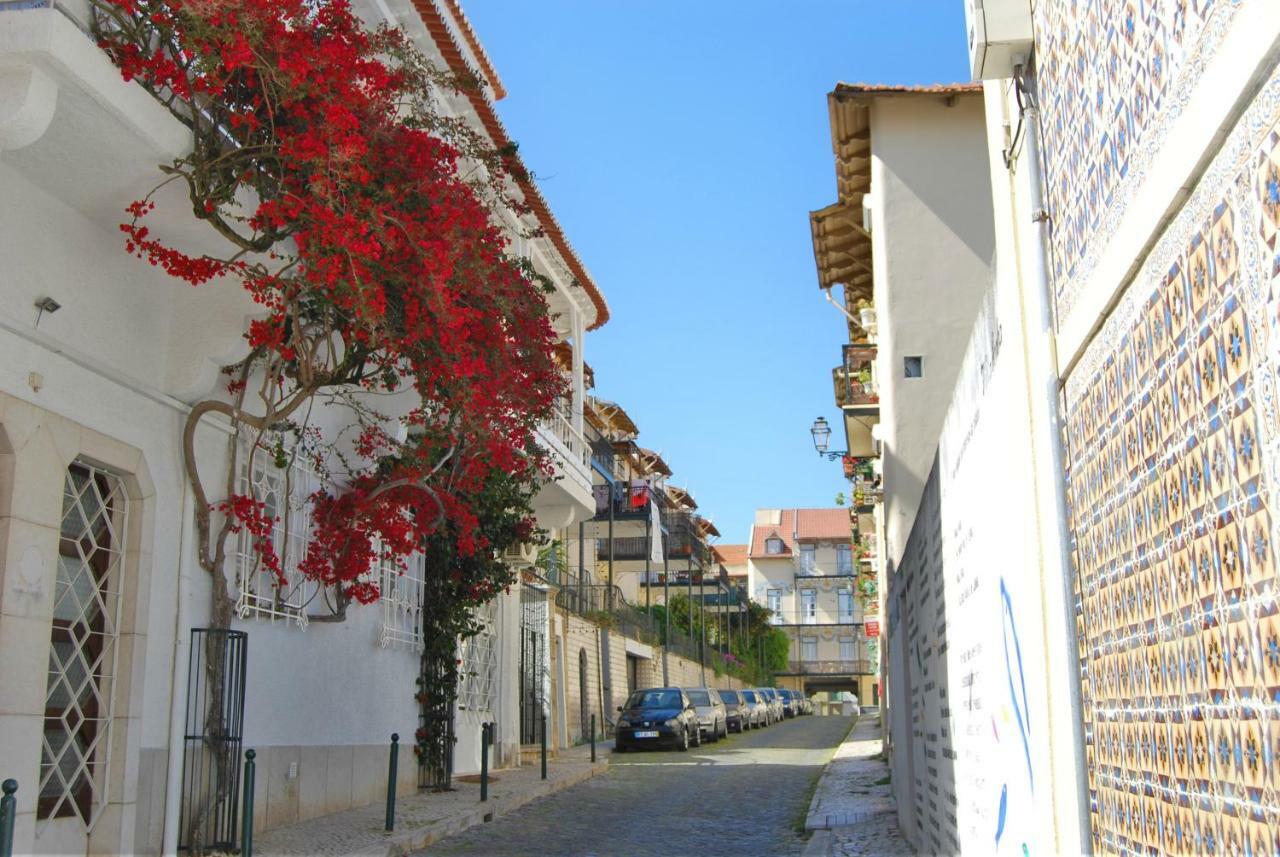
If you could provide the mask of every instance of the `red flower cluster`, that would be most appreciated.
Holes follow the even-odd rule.
[[[266,514],[266,504],[252,497],[244,495],[232,495],[229,499],[215,505],[216,510],[228,515],[232,521],[231,532],[235,533],[246,532],[253,538],[251,543],[263,566],[273,573],[280,585],[286,583],[280,560],[274,548],[273,533],[277,519]]]
[[[339,494],[313,497],[315,539],[299,569],[361,601],[377,599],[367,572],[379,561],[399,562],[443,527],[462,556],[496,548],[481,534],[475,500],[498,472],[530,485],[549,470],[532,432],[565,385],[550,353],[555,340],[542,287],[526,265],[513,257],[491,211],[496,203],[524,211],[507,193],[511,152],[487,150],[457,124],[433,112],[437,87],[457,84],[431,68],[396,29],[365,30],[345,0],[94,0],[100,42],[127,79],[140,81],[193,127],[193,152],[165,169],[186,181],[195,216],[209,222],[233,247],[223,258],[191,254],[154,238],[143,223],[154,207],[148,199],[130,205],[126,249],[193,286],[225,278],[238,281],[266,311],[246,332],[276,409],[324,390],[413,390],[419,403],[407,420],[420,430],[404,445],[363,424]],[[271,563],[270,527],[251,497],[232,497],[222,508],[253,535],[264,562]],[[494,582],[484,577],[458,589],[479,601],[493,594]],[[231,393],[243,393],[244,381],[231,382]]]

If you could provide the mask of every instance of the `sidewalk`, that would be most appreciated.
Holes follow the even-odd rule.
[[[254,857],[272,857],[276,855],[321,855],[331,857],[397,857],[422,848],[441,839],[506,814],[534,800],[574,785],[608,769],[609,749],[597,744],[597,764],[591,764],[589,745],[565,749],[548,762],[548,780],[541,781],[539,764],[493,772],[487,803],[479,802],[479,782],[455,782],[455,791],[443,793],[423,793],[397,799],[394,833],[384,832],[385,807],[383,803],[316,818],[254,835]]]
[[[880,715],[864,715],[835,753],[821,776],[804,824],[813,833],[804,851],[805,857],[854,857],[858,855],[874,855],[878,857],[906,857],[915,853],[899,832],[895,803],[889,782],[890,767],[881,757]]]

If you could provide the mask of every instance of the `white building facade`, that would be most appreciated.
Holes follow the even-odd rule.
[[[972,328],[927,482],[888,592],[889,715],[895,791],[902,830],[919,850],[945,853],[1267,853],[1275,849],[1275,710],[1280,632],[1274,627],[1277,451],[1274,414],[1276,226],[1280,219],[1279,7],[1272,3],[1143,4],[1042,2],[984,3],[970,29],[984,91],[996,253],[995,275]],[[1018,26],[987,41],[982,26],[1012,21]]]
[[[118,225],[125,205],[158,184],[156,165],[179,155],[190,142],[185,128],[136,84],[127,83],[85,32],[83,7],[39,3],[0,7],[0,403],[0,772],[19,781],[16,850],[21,853],[171,853],[179,843],[188,711],[200,674],[190,632],[208,623],[210,579],[195,561],[192,494],[183,470],[181,435],[190,403],[211,394],[222,366],[240,357],[253,302],[236,288],[182,286],[124,253]],[[402,577],[382,572],[383,601],[333,620],[324,594],[296,579],[280,594],[257,575],[238,574],[236,630],[247,632],[242,746],[257,751],[256,827],[264,829],[372,802],[385,794],[389,736],[401,735],[400,789],[418,786],[412,748],[420,711],[414,697],[419,668],[419,564]],[[535,508],[541,526],[558,529],[594,513],[587,447],[582,435],[584,332],[606,321],[607,307],[533,188],[528,189],[545,236],[514,247],[556,285],[549,298],[559,333],[570,347],[571,400],[543,433],[560,476],[541,491]],[[479,723],[496,722],[496,765],[519,762],[522,592],[518,585],[490,605],[491,630],[462,647],[465,676],[455,718],[457,774],[479,769]],[[400,24],[424,53],[441,63],[478,69],[491,85],[450,107],[500,145],[506,141],[490,100],[502,88],[455,2],[357,6],[369,21]],[[262,459],[241,474],[281,508],[299,508],[314,485],[309,474],[297,471],[287,492],[280,472]],[[225,464],[231,430],[205,419],[197,437],[199,467],[212,473]],[[183,216],[181,203],[161,195],[165,232],[201,247],[201,224]],[[305,526],[277,536],[305,544]],[[540,671],[551,673],[550,655],[544,646]]]

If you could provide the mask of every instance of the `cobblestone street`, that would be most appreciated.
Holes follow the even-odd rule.
[[[608,773],[419,852],[431,855],[558,855],[588,857],[692,854],[704,850],[749,855],[798,855],[804,844],[796,829],[802,826],[814,783],[851,725],[844,717],[803,717],[684,752],[654,751],[614,756]]]

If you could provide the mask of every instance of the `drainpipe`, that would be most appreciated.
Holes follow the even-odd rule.
[[[1028,191],[1032,221],[1037,224],[1035,239],[1025,246],[1019,241],[1019,229],[1014,230],[1015,252],[1019,255],[1017,278],[1023,330],[1024,362],[1027,374],[1027,389],[1032,421],[1032,456],[1048,458],[1044,465],[1033,465],[1032,471],[1037,493],[1036,513],[1039,532],[1057,539],[1056,563],[1051,564],[1052,557],[1042,554],[1040,566],[1042,609],[1049,622],[1043,623],[1045,652],[1062,651],[1061,642],[1050,637],[1051,630],[1059,629],[1066,637],[1068,653],[1078,650],[1070,582],[1071,554],[1064,476],[1065,453],[1061,429],[1063,417],[1059,410],[1059,371],[1046,248],[1050,228],[1049,217],[1043,208],[1042,173],[1037,106],[1023,107],[1025,135],[1023,166],[1028,170]],[[1069,710],[1066,723],[1073,737],[1076,817],[1076,829],[1057,829],[1055,838],[1060,849],[1074,852],[1088,847],[1090,826],[1086,791],[1087,771],[1083,750],[1082,705],[1078,680],[1065,681],[1065,696]],[[1012,177],[1010,187],[1012,213],[1019,215]],[[1026,65],[1017,66],[1015,85],[1026,75]],[[1056,792],[1062,776],[1052,776],[1048,788]],[[1053,564],[1063,573],[1057,580],[1052,579]],[[1051,473],[1048,485],[1034,475]],[[1060,798],[1055,797],[1050,804],[1060,806]]]
[[[190,485],[184,474],[181,508],[182,520],[179,532],[178,559],[179,574],[177,578],[169,732],[169,750],[165,791],[165,808],[161,854],[176,854],[179,834],[178,828],[181,809],[181,786],[185,745],[185,687],[188,679],[189,665],[189,599],[191,587],[190,563],[186,553],[187,546],[192,543],[191,531],[194,524],[194,513]]]
[[[861,329],[862,325],[860,318],[856,317],[851,313],[840,303],[835,300],[831,294],[831,286],[824,286],[822,289],[826,300],[845,316],[851,322],[858,325]]]

